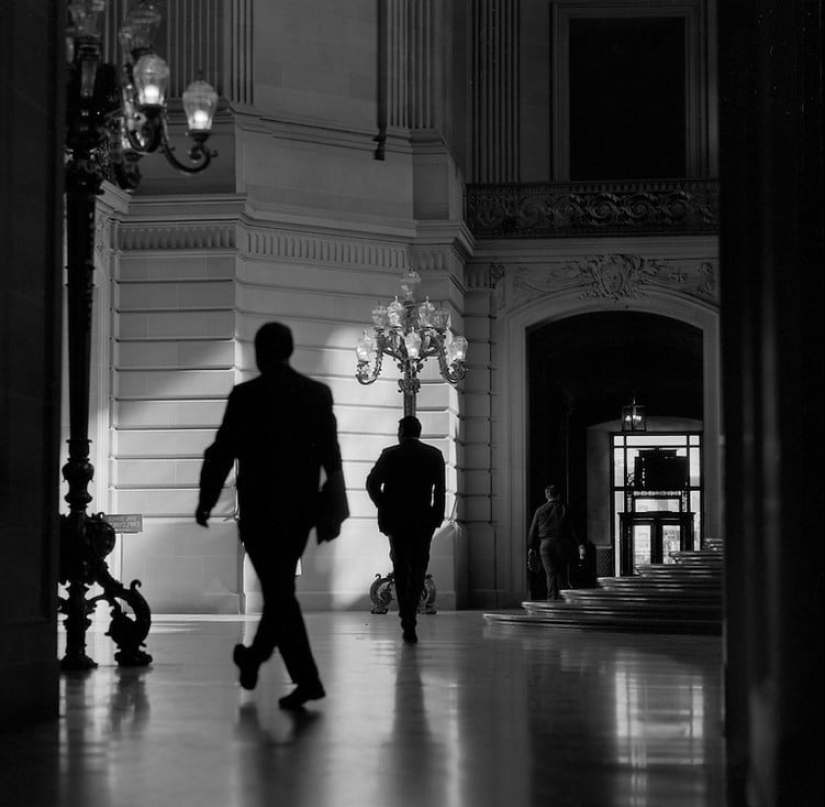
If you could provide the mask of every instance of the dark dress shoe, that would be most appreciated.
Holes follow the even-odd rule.
[[[252,655],[250,649],[241,644],[239,644],[234,647],[233,656],[234,663],[238,666],[240,672],[239,679],[239,683],[241,687],[247,690],[252,690],[257,686],[259,665],[256,659]]]
[[[299,684],[292,693],[279,699],[279,705],[281,709],[290,710],[300,710],[307,701],[320,699],[325,697],[325,692],[320,680],[306,684]]]
[[[409,644],[414,644],[418,642],[417,634],[415,628],[404,628],[402,635],[403,641]]]

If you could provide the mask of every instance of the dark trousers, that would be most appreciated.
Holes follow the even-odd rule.
[[[568,573],[568,567],[564,544],[561,538],[541,538],[539,548],[539,552],[545,571],[547,583],[547,600],[561,599],[561,588],[569,588]]]
[[[429,561],[432,534],[422,536],[420,533],[399,533],[389,537],[395,584],[395,588],[402,628],[415,627],[417,610],[423,593],[425,576]]]
[[[295,579],[297,564],[306,545],[309,529],[290,526],[274,529],[271,520],[265,524],[240,520],[240,536],[261,584],[263,600],[263,611],[251,648],[254,655],[261,663],[269,659],[277,646],[288,672],[295,684],[312,683],[320,677],[314,660],[300,606],[295,594]]]

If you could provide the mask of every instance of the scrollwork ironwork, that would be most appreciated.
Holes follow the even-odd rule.
[[[719,226],[718,182],[714,180],[665,180],[653,182],[535,184],[513,185],[469,185],[466,192],[466,220],[474,236],[483,238],[564,237],[574,235],[612,235],[624,233],[716,233]]]
[[[91,515],[76,511],[61,517],[61,563],[59,577],[60,582],[67,585],[67,596],[58,598],[58,611],[66,616],[64,623],[67,638],[65,654],[60,666],[65,670],[87,670],[98,666],[85,652],[85,632],[91,625],[90,617],[99,602],[106,601],[110,604],[112,620],[107,634],[119,648],[114,658],[120,666],[146,666],[152,662],[152,656],[142,650],[151,626],[151,614],[148,604],[138,590],[141,584],[139,580],[133,580],[128,589],[113,577],[105,559],[114,550],[116,539],[114,529],[106,522],[102,513]],[[99,585],[103,592],[87,600],[86,595],[92,585]],[[126,613],[119,600],[129,606],[132,616]]]
[[[376,574],[373,582],[370,587],[369,595],[373,605],[370,613],[377,614],[387,614],[393,598],[394,584],[394,573],[391,572],[384,576]],[[435,607],[435,601],[437,594],[436,587],[431,574],[426,574],[424,582],[424,588],[417,609],[417,613],[432,614],[438,613]]]

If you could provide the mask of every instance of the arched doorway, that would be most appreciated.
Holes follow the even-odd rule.
[[[654,290],[620,304],[587,296],[574,287],[552,290],[548,283],[548,292],[524,300],[514,293],[507,297],[497,324],[495,362],[499,370],[494,401],[495,438],[499,462],[493,484],[493,498],[497,567],[500,576],[498,604],[507,608],[521,603],[527,590],[526,534],[533,508],[547,480],[545,473],[534,470],[548,449],[532,447],[543,439],[531,433],[536,416],[532,383],[531,355],[545,350],[567,363],[578,362],[580,368],[570,370],[571,386],[588,376],[599,381],[598,388],[581,387],[582,400],[577,408],[580,425],[571,422],[569,454],[579,453],[574,440],[582,440],[586,422],[615,421],[617,430],[622,406],[629,403],[633,385],[653,412],[681,412],[684,419],[701,422],[703,432],[704,527],[706,536],[721,535],[721,447],[724,439],[720,431],[719,323],[717,306],[694,296]],[[580,481],[587,467],[573,462],[569,470],[569,494],[588,486]],[[550,446],[562,438],[548,434],[559,429],[558,416],[550,415],[544,427]],[[566,405],[564,390],[547,388],[559,411]],[[624,357],[637,357],[636,375],[631,377]],[[566,462],[553,465],[568,474]],[[517,288],[518,275],[505,293]]]
[[[537,325],[527,330],[527,371],[528,375],[527,452],[529,511],[543,502],[543,488],[551,480],[561,485],[567,496],[577,535],[588,538],[610,558],[616,546],[614,530],[596,529],[610,520],[604,517],[612,507],[608,478],[593,486],[594,474],[609,475],[609,428],[619,431],[622,406],[629,404],[634,393],[638,401],[645,404],[651,432],[667,432],[687,422],[702,424],[704,407],[703,336],[700,328],[662,315],[636,311],[599,311],[572,316]],[[594,436],[591,430],[597,425],[604,429]]]

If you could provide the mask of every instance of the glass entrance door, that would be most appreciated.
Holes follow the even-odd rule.
[[[674,562],[670,552],[693,550],[693,514],[662,511],[653,512],[631,513],[621,513],[621,545],[620,549],[621,565],[620,572],[622,576],[638,574],[639,567],[643,565]]]

